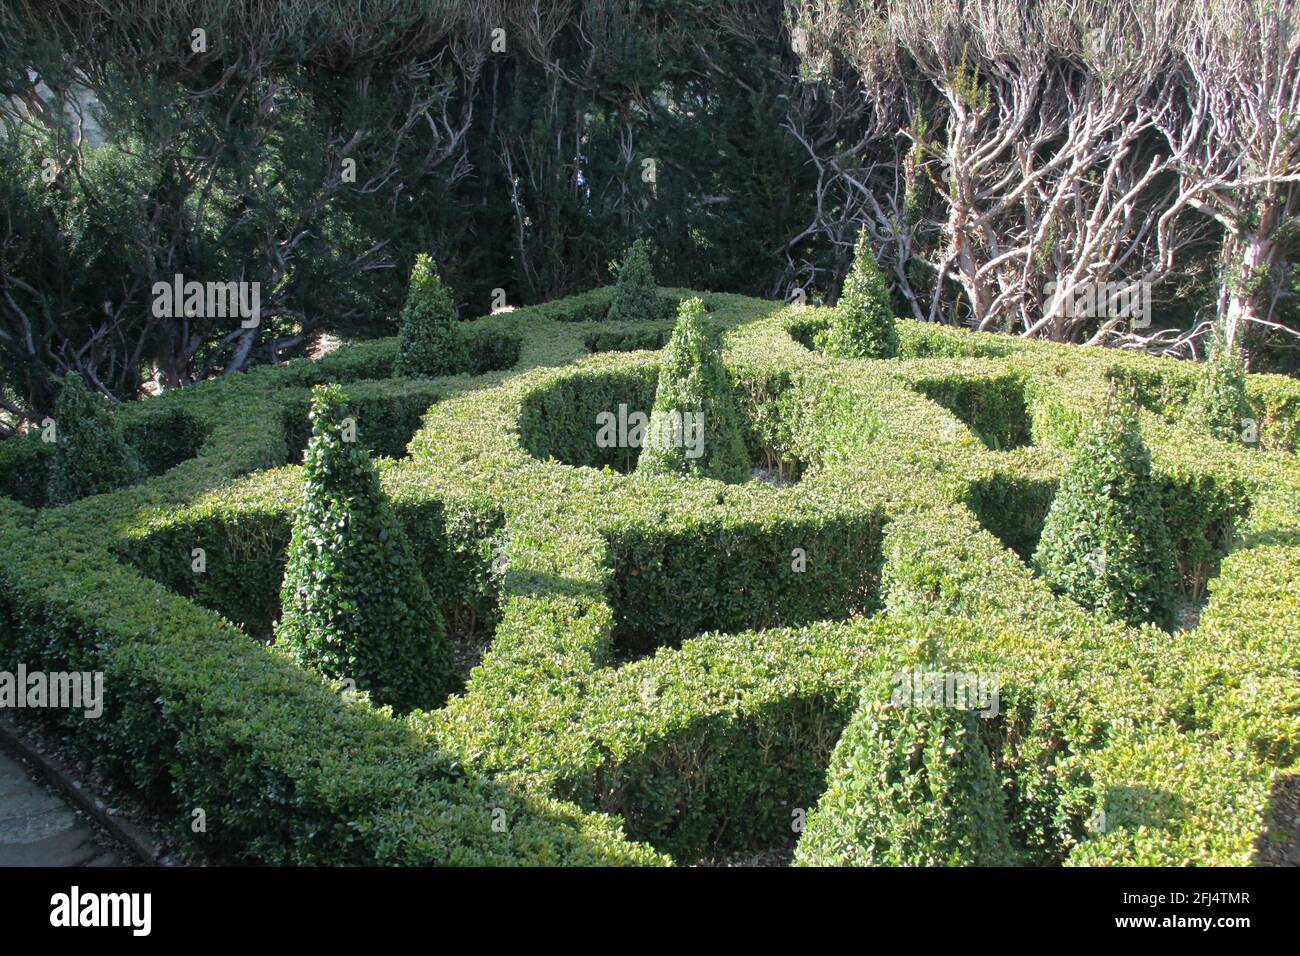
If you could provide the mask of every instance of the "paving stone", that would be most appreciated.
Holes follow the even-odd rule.
[[[80,825],[68,827],[35,841],[19,844],[6,843],[0,838],[0,867],[44,866],[71,867],[85,865],[103,852],[95,842],[93,831],[82,821]]]
[[[65,807],[65,803],[48,792],[37,789],[26,793],[18,792],[6,796],[0,800],[0,833],[9,822],[34,816]]]
[[[25,767],[8,754],[0,753],[0,867],[43,866],[123,865],[115,853],[99,843],[97,832],[84,817],[76,812],[56,791],[33,780]]]
[[[44,792],[42,788],[35,783],[25,778],[21,780],[0,779],[0,801],[13,797],[34,793]]]
[[[24,792],[38,792],[42,789],[30,779],[24,767],[4,752],[0,752],[0,800],[12,794]]]
[[[0,846],[9,845],[24,845],[38,842],[63,831],[75,829],[79,824],[85,826],[84,822],[70,809],[57,804],[53,808],[37,813],[33,813],[0,821]]]

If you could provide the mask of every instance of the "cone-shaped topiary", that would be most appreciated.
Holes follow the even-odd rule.
[[[382,489],[368,451],[349,438],[342,393],[337,386],[318,386],[314,391],[311,411],[312,433],[304,457],[304,490],[295,516],[281,592],[282,617],[276,627],[276,642],[302,663],[333,679],[353,679],[358,689],[370,691],[371,699],[401,711],[437,706],[455,686],[444,622],[420,573],[404,533]]]
[[[1197,388],[1192,401],[1191,418],[1205,431],[1216,438],[1226,441],[1239,441],[1243,425],[1242,420],[1250,415],[1246,389],[1246,367],[1241,351],[1234,343],[1229,343],[1223,330],[1217,323],[1212,333],[1209,355],[1201,369]]]
[[[647,321],[660,319],[662,315],[656,292],[655,280],[647,249],[644,240],[638,239],[632,244],[619,270],[616,285],[606,319],[613,321]]]
[[[101,396],[89,390],[78,373],[70,372],[64,378],[54,414],[56,442],[46,489],[46,502],[52,505],[65,504],[90,495],[101,494],[143,479],[146,475],[139,455],[126,443],[119,425]]]
[[[794,856],[796,866],[940,865],[1014,865],[1017,861],[1010,834],[1006,796],[993,766],[986,738],[989,723],[972,711],[946,706],[900,706],[865,695],[831,755],[827,788],[809,817]]]
[[[863,358],[878,359],[895,357],[898,352],[899,340],[888,286],[874,259],[865,229],[860,232],[855,248],[853,269],[846,279],[839,301],[833,310],[828,328],[817,337],[816,346],[828,355],[845,358]]]
[[[749,477],[748,460],[728,375],[721,361],[717,339],[705,328],[703,303],[696,297],[681,302],[676,325],[663,354],[654,403],[637,466],[638,473],[687,475],[740,483]]]
[[[1112,392],[1101,418],[1080,442],[1060,483],[1033,559],[1038,570],[1052,586],[1084,607],[1132,624],[1151,622],[1163,627],[1171,626],[1176,575],[1174,553],[1159,494],[1152,481],[1149,451],[1141,439],[1134,407]]]
[[[470,371],[472,364],[467,343],[457,324],[454,303],[448,290],[442,283],[435,264],[427,254],[420,253],[412,269],[405,303],[401,315],[396,373],[405,376],[438,376]]]

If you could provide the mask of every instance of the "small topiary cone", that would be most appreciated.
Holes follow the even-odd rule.
[[[355,442],[345,441],[345,406],[338,386],[318,386],[314,391],[311,410],[312,434],[305,452],[303,497],[296,511],[281,592],[282,617],[276,627],[276,642],[302,663],[333,679],[353,679],[358,689],[369,691],[373,701],[404,711],[437,706],[456,685],[444,622],[422,577],[401,526],[381,488],[368,451]]]
[[[1054,588],[1088,609],[1100,611],[1129,624],[1151,622],[1166,628],[1172,624],[1176,569],[1171,538],[1151,472],[1150,455],[1140,436],[1135,410],[1113,394],[1100,420],[1079,442],[1048,514],[1034,559],[1038,571]]]
[[[714,337],[704,328],[704,309],[701,300],[694,298],[681,302],[677,323],[663,354],[654,403],[637,467],[638,473],[687,475],[737,483],[749,477],[748,459],[729,380]],[[690,447],[699,438],[698,449]]]
[[[853,269],[847,278],[840,299],[833,311],[829,327],[818,338],[817,345],[828,355],[845,358],[885,359],[894,357],[898,354],[899,341],[889,289],[871,251],[866,231],[862,229],[855,247]]]

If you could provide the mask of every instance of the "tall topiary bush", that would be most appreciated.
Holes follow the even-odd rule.
[[[402,312],[395,372],[405,376],[438,376],[470,371],[472,363],[468,345],[457,324],[454,304],[448,289],[443,285],[434,262],[427,254],[420,253],[412,269],[405,305]]]
[[[343,395],[336,385],[315,388],[311,410],[312,434],[305,453],[303,495],[295,514],[281,594],[282,617],[276,627],[276,642],[303,663],[334,679],[352,679],[376,701],[402,711],[435,706],[454,688],[455,681],[444,622],[419,571],[405,535],[382,490],[368,451],[348,438]]]
[[[749,475],[748,459],[728,375],[721,361],[717,338],[705,328],[703,303],[696,297],[681,302],[676,326],[664,351],[653,407],[637,467],[638,473],[687,475],[729,482],[743,482]]]
[[[138,455],[126,442],[119,425],[102,397],[87,388],[79,374],[70,371],[64,378],[54,414],[56,442],[46,489],[46,503],[53,505],[65,504],[90,495],[101,494],[143,479],[147,473]]]
[[[896,706],[866,694],[831,755],[827,789],[810,815],[796,851],[794,864],[807,866],[882,865],[1011,865],[1017,862],[1010,835],[1007,802],[986,741],[987,723],[973,711],[945,707]]]
[[[1172,622],[1174,592],[1177,580],[1174,553],[1159,494],[1152,480],[1149,453],[1140,436],[1135,410],[1112,393],[1101,418],[1080,442],[1063,477],[1045,523],[1033,561],[1050,585],[1086,608],[1100,611],[1133,625],[1148,621],[1167,628]]]
[[[899,340],[888,286],[877,265],[864,228],[860,233],[855,247],[853,268],[846,280],[840,299],[833,311],[829,326],[818,338],[816,345],[827,354],[838,357],[879,359],[895,357],[898,352]]]
[[[1240,441],[1242,419],[1249,416],[1249,404],[1246,391],[1246,366],[1241,350],[1235,343],[1230,343],[1221,326],[1216,324],[1212,332],[1210,348],[1207,360],[1202,367],[1192,403],[1192,418],[1204,430],[1216,438],[1226,441]]]
[[[620,268],[610,307],[606,317],[611,321],[647,321],[659,319],[661,314],[657,296],[655,280],[645,241],[638,238],[632,245],[626,255]]]

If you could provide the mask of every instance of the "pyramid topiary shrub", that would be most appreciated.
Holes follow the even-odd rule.
[[[879,359],[895,357],[898,353],[899,341],[889,289],[871,251],[866,232],[862,229],[855,247],[853,268],[846,280],[839,300],[832,313],[829,325],[817,338],[815,344],[820,350],[835,357]]]
[[[1207,433],[1218,439],[1232,442],[1241,440],[1242,419],[1249,416],[1249,404],[1246,392],[1246,370],[1244,358],[1239,347],[1229,342],[1221,326],[1217,325],[1213,329],[1207,360],[1201,368],[1196,390],[1192,400],[1190,418]]]
[[[448,290],[442,283],[435,264],[427,254],[420,253],[412,269],[406,300],[401,315],[398,354],[394,371],[400,376],[439,376],[471,371],[473,363],[468,345],[457,323],[454,303]]]
[[[112,415],[103,397],[89,390],[78,373],[70,372],[64,378],[54,415],[56,442],[46,489],[46,503],[52,505],[66,504],[87,496],[104,493],[146,478],[145,469],[137,453],[125,441],[119,424]]]
[[[866,694],[831,755],[827,788],[809,817],[795,852],[796,866],[941,865],[1011,865],[1017,862],[1010,834],[1007,803],[986,742],[988,722],[974,711],[945,706],[901,706]]]
[[[606,318],[611,321],[649,321],[661,318],[661,309],[657,298],[655,280],[645,241],[638,238],[632,245],[627,253],[619,270],[616,286]]]
[[[1052,586],[1086,608],[1132,624],[1151,622],[1163,627],[1171,626],[1177,577],[1173,548],[1158,491],[1152,482],[1150,456],[1140,434],[1134,406],[1112,393],[1100,419],[1078,444],[1049,511],[1034,558],[1037,569]]]
[[[653,407],[637,466],[637,473],[687,475],[737,483],[749,478],[748,459],[728,375],[721,361],[717,338],[705,328],[703,303],[697,297],[682,301],[673,333],[664,351]]]
[[[437,706],[454,687],[455,681],[443,618],[435,605],[403,532],[380,485],[368,451],[350,437],[342,394],[337,386],[319,386],[314,390],[311,411],[312,434],[304,456],[304,490],[296,511],[281,592],[282,617],[276,627],[276,642],[302,663],[333,679],[351,679],[375,701],[401,711]]]

